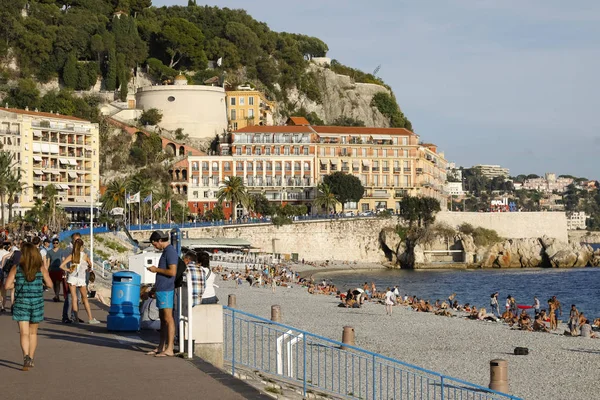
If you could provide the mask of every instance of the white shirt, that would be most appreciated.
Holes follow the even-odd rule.
[[[215,279],[215,275],[209,268],[203,267],[202,266],[202,270],[205,275],[205,289],[201,299],[204,299],[214,297],[216,296],[214,281]]]
[[[386,292],[385,297],[385,304],[389,305],[393,305],[395,301],[395,297],[394,293],[390,290]]]
[[[398,288],[394,288],[393,293],[397,298],[399,296],[399,292]]]

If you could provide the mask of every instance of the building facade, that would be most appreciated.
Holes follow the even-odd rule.
[[[585,212],[581,211],[579,212],[575,212],[567,213],[567,230],[585,230],[587,226],[586,225],[586,221],[589,216]]]
[[[226,96],[228,125],[230,130],[235,131],[249,126],[262,125],[273,125],[273,116],[275,109],[275,103],[268,100],[262,92],[253,89],[247,86],[240,86],[235,90],[227,91]]]
[[[499,165],[476,165],[471,168],[474,168],[480,170],[481,174],[486,177],[490,179],[500,176],[508,178],[509,174],[509,168],[504,168]]]
[[[408,130],[396,128],[380,128],[313,126],[302,125],[298,126],[250,126],[235,131],[232,135],[231,144],[223,144],[220,156],[196,156],[187,158],[189,173],[187,194],[190,212],[200,215],[217,204],[216,194],[226,176],[237,176],[242,177],[250,193],[263,193],[270,201],[295,204],[306,204],[310,214],[321,213],[325,210],[314,210],[311,205],[317,194],[317,185],[329,174],[339,171],[355,175],[365,187],[364,197],[358,202],[345,204],[345,208],[356,212],[386,209],[398,209],[402,198],[406,196],[430,196],[439,200],[442,209],[446,209],[448,197],[445,188],[447,163],[442,152],[438,153],[435,145],[419,143],[418,136]],[[237,214],[242,210],[231,210]]]
[[[446,191],[448,195],[453,196],[463,196],[465,193],[463,189],[463,183],[461,182],[447,182],[445,186],[446,186]]]
[[[49,113],[7,108],[0,108],[0,140],[3,145],[2,150],[13,153],[18,166],[21,170],[23,190],[13,208],[15,215],[32,208],[37,198],[45,201],[43,192],[45,187],[52,185],[58,190],[58,203],[74,218],[83,213],[89,213],[91,198],[99,189],[99,134],[98,125],[78,118]]]
[[[554,173],[546,173],[544,177],[529,179],[525,180],[523,184],[523,188],[529,190],[536,190],[542,192],[550,193],[555,192],[562,193],[566,191],[567,186],[571,185],[574,181],[572,178],[558,177],[558,179]]]

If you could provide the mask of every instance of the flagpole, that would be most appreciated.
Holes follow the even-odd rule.
[[[141,231],[141,201],[139,201],[138,204],[138,222],[139,228]]]
[[[153,229],[153,198],[151,198],[151,206],[150,210],[151,214],[151,218],[150,225],[151,229]]]
[[[125,204],[124,223],[125,227],[127,227],[128,219],[128,208],[127,203],[128,205],[128,194],[126,190],[125,193]]]

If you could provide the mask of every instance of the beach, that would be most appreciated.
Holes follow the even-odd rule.
[[[271,305],[281,305],[282,323],[336,340],[341,341],[343,326],[352,326],[356,331],[356,346],[414,365],[487,387],[489,383],[489,360],[500,358],[508,361],[508,370],[510,393],[525,399],[583,399],[596,398],[600,390],[598,375],[600,368],[600,339],[588,339],[558,335],[568,328],[563,321],[555,333],[543,333],[514,330],[504,323],[469,320],[463,317],[443,317],[428,313],[420,313],[404,306],[393,306],[393,316],[386,316],[384,305],[369,301],[359,309],[337,308],[340,301],[333,295],[309,294],[303,286],[282,287],[278,286],[274,294],[270,288],[250,287],[246,281],[239,287],[232,281],[224,281],[219,278],[216,282],[219,286],[217,293],[222,303],[226,305],[228,293],[236,295],[238,309],[266,318],[270,318]],[[326,268],[298,264],[293,266],[295,271],[307,276],[342,268],[359,268],[363,265],[334,264]],[[529,348],[529,356],[515,356],[512,351],[518,346]],[[566,321],[566,309],[562,319]]]

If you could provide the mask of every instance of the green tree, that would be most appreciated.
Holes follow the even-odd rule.
[[[363,196],[364,192],[364,188],[358,177],[338,171],[324,177],[323,182],[327,184],[337,200],[341,203],[343,212],[346,203],[351,201],[354,202],[358,202]]]
[[[108,58],[106,79],[105,81],[106,91],[112,91],[117,88],[117,58],[115,48],[110,49]]]
[[[13,154],[5,151],[0,151],[0,204],[1,210],[0,210],[2,226],[5,226],[6,221],[5,219],[4,208],[6,197],[9,191],[9,183],[17,167],[17,163],[14,159]]]
[[[220,204],[226,201],[231,202],[234,212],[239,205],[247,209],[248,204],[248,194],[242,178],[235,176],[229,176],[222,182],[224,186],[217,191],[217,199]]]
[[[337,118],[332,122],[332,125],[337,126],[361,127],[363,127],[366,125],[363,121],[346,116],[341,116]]]
[[[271,204],[264,194],[253,194],[249,196],[249,210],[258,215],[265,216],[269,216],[273,214],[273,208]]]
[[[372,97],[371,106],[375,107],[385,116],[389,118],[391,127],[401,128],[405,128],[412,131],[412,125],[409,120],[405,117],[397,103],[395,98],[393,95],[386,92],[378,92]]]
[[[60,231],[60,226],[59,222],[57,218],[57,202],[58,190],[56,186],[51,184],[43,188],[43,198],[45,202],[48,206],[50,212],[48,224],[50,229],[54,231]]]
[[[20,168],[16,168],[12,173],[8,175],[7,179],[4,183],[7,198],[8,212],[8,222],[11,223],[13,215],[13,206],[17,200],[17,195],[21,195],[24,185],[25,184],[21,181],[22,177]]]
[[[421,197],[405,196],[400,203],[400,217],[409,223],[409,228],[413,228],[414,224],[417,223],[418,227],[428,226],[435,221],[435,213],[440,212],[440,204],[437,199],[429,197]]]
[[[101,198],[102,207],[107,213],[114,208],[118,207],[125,208],[125,195],[127,191],[127,181],[124,179],[115,179],[109,182],[104,193]]]
[[[159,110],[155,108],[150,108],[152,109],[144,110],[139,120],[142,125],[156,125],[160,123],[162,119],[163,115]]]
[[[65,86],[71,89],[75,89],[78,85],[78,68],[77,59],[75,54],[71,53],[68,57],[66,62],[64,66],[62,75]]]
[[[581,198],[580,192],[574,184],[571,184],[567,186],[566,190],[563,195],[563,203],[565,207],[565,211],[569,212],[576,211],[579,206]]]
[[[169,67],[173,68],[181,62],[184,65],[192,68],[203,69],[206,67],[207,61],[203,46],[204,37],[201,30],[194,24],[182,18],[169,18],[163,25],[162,29],[159,33],[159,41],[164,46],[165,52],[170,56]]]
[[[313,202],[314,206],[320,209],[324,208],[327,215],[331,211],[336,212],[335,207],[339,202],[329,185],[325,183],[318,184],[317,191],[318,191],[316,197]]]
[[[10,90],[8,96],[4,97],[3,103],[8,103],[10,107],[14,107],[23,109],[27,107],[34,109],[40,106],[40,93],[37,87],[36,82],[28,78],[19,80],[17,87]]]

